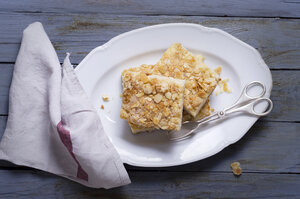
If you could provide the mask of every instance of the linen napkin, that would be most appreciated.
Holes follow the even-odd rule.
[[[97,188],[111,188],[129,184],[130,180],[122,162],[117,152],[108,138],[103,129],[100,119],[80,84],[76,76],[73,68],[69,60],[69,53],[66,57],[61,68],[61,66],[56,53],[50,41],[45,32],[41,23],[37,22],[28,26],[24,31],[21,45],[14,69],[9,98],[9,114],[6,128],[0,144],[0,159],[6,160],[14,163],[18,165],[22,165],[42,170],[62,176],[87,186]]]

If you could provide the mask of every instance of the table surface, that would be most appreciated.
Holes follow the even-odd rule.
[[[156,24],[175,22],[183,22],[194,23],[222,29],[256,48],[262,55],[265,61],[271,70],[274,84],[271,98],[274,103],[274,109],[270,115],[260,119],[240,141],[228,147],[218,154],[210,158],[186,165],[166,168],[142,168],[125,165],[133,182],[130,185],[109,190],[88,188],[54,175],[24,167],[19,167],[3,161],[0,162],[0,198],[125,198],[300,198],[300,63],[300,0],[265,0],[239,1],[235,0],[225,1],[220,0],[188,1],[154,0],[150,1],[134,0],[111,1],[81,0],[46,1],[32,0],[0,0],[0,138],[4,131],[8,114],[8,96],[13,68],[20,44],[23,29],[29,24],[35,21],[42,22],[56,50],[61,62],[66,52],[72,52],[72,63],[76,65],[94,48],[103,44],[116,35],[138,28]],[[240,161],[244,173],[239,177],[235,177],[231,172],[230,163]]]

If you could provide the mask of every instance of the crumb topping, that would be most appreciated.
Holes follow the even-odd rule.
[[[155,75],[151,75],[147,76],[145,72],[131,72],[134,70],[126,70],[122,72],[123,88],[123,92],[122,97],[123,101],[120,116],[122,119],[126,119],[133,124],[147,128],[153,128],[168,130],[178,130],[181,128],[181,124],[183,105],[183,96],[185,81],[172,78]]]

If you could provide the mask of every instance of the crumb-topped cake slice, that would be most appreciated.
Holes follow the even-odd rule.
[[[135,125],[147,128],[153,128],[167,130],[180,130],[181,126],[183,106],[183,97],[185,82],[184,80],[175,79],[170,77],[166,77],[157,75],[151,75],[147,76],[144,72],[136,72],[129,70],[124,70],[122,74],[123,93],[122,94],[122,105],[120,115],[120,117]]]
[[[186,80],[184,95],[184,109],[190,114],[194,117],[198,114],[210,95],[217,85],[219,79],[219,75],[204,64],[203,61],[202,56],[196,57],[182,46],[181,44],[176,43],[169,47],[163,55],[159,62],[153,67],[153,74],[158,74],[179,79]]]
[[[211,110],[209,102],[209,99],[204,105],[196,116],[197,117],[192,117],[190,114],[185,111],[183,111],[182,119],[182,123],[186,121],[197,121],[209,116],[211,114]],[[152,131],[156,129],[154,128],[146,128],[142,126],[136,125],[129,122],[129,125],[133,134],[136,134],[142,132],[150,132]]]

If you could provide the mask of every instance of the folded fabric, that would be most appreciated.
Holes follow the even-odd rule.
[[[16,164],[35,168],[59,175],[80,183],[87,186],[97,188],[111,188],[129,184],[130,180],[122,162],[117,152],[104,132],[100,119],[80,84],[76,76],[73,68],[69,60],[69,53],[66,57],[62,67],[61,66],[55,51],[50,41],[45,32],[41,23],[37,22],[28,26],[24,31],[21,45],[14,69],[9,98],[9,114],[6,128],[0,144],[0,159],[6,160]]]

